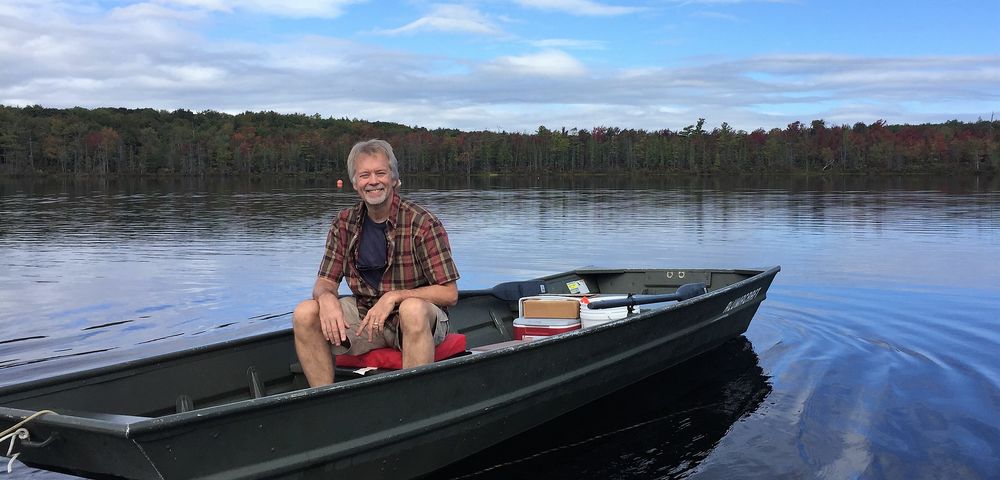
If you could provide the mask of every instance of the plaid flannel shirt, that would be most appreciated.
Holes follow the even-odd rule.
[[[318,274],[339,284],[344,276],[357,301],[362,318],[384,293],[392,290],[411,289],[429,285],[439,285],[458,280],[459,274],[453,260],[447,234],[440,220],[427,210],[393,192],[393,197],[386,231],[387,249],[387,265],[378,289],[374,288],[367,283],[356,268],[362,226],[368,210],[363,200],[353,207],[340,211],[330,228],[327,239],[325,252]]]

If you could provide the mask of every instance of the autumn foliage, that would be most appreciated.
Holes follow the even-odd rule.
[[[0,175],[257,175],[342,174],[347,153],[355,141],[382,137],[394,145],[402,171],[409,173],[454,174],[558,173],[575,174],[591,172],[716,174],[819,173],[992,173],[1000,170],[1000,121],[946,122],[942,124],[890,125],[883,121],[829,126],[822,120],[790,123],[785,129],[742,131],[725,124],[707,131],[704,118],[678,131],[667,130],[649,131],[600,126],[589,129],[552,130],[542,127],[531,133],[428,129],[391,123],[267,112],[251,112],[235,115],[216,112],[162,111],[147,109],[9,107],[0,105]]]

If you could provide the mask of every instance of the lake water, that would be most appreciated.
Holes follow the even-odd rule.
[[[460,287],[470,289],[586,266],[669,267],[760,267],[781,264],[782,270],[744,338],[434,474],[432,478],[508,479],[513,478],[996,478],[1000,471],[1000,259],[1000,186],[996,179],[916,177],[785,178],[724,180],[696,178],[540,178],[530,179],[405,179],[404,194],[438,213],[448,229],[461,274]],[[315,181],[134,180],[117,182],[0,182],[0,385],[285,327],[293,304],[309,295],[331,215],[356,200],[353,192]],[[69,478],[15,465],[15,476],[43,479]]]

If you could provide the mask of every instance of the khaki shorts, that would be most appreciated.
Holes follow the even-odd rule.
[[[389,347],[401,351],[402,343],[402,332],[399,327],[398,312],[393,312],[387,320],[385,325],[381,332],[374,335],[372,341],[368,340],[368,330],[363,331],[360,336],[356,334],[358,326],[361,322],[359,311],[354,297],[340,297],[340,301],[342,308],[345,322],[348,328],[347,336],[350,343],[346,347],[343,342],[340,346],[332,345],[334,355],[359,355],[374,349]],[[439,345],[444,339],[448,332],[448,318],[446,313],[439,307],[432,305],[436,312],[435,321],[431,324],[434,346]]]

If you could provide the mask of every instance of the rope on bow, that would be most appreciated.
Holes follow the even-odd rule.
[[[24,426],[34,419],[46,414],[58,414],[50,410],[40,410],[29,416],[0,433],[0,444],[9,439],[10,442],[5,456],[10,458],[7,465],[7,474],[12,473],[13,463],[21,453],[19,452],[14,453],[15,440],[19,439],[23,441],[30,439],[30,432]]]

